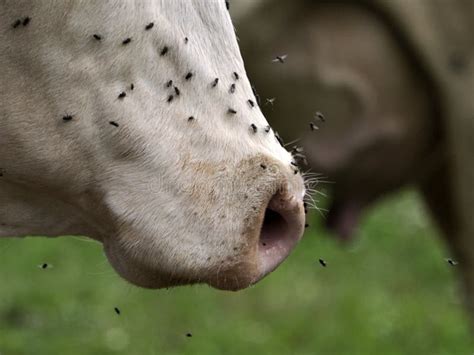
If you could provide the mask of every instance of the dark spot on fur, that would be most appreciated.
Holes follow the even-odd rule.
[[[185,80],[189,80],[193,77],[193,73],[192,72],[188,72],[185,77]]]
[[[119,127],[119,124],[114,121],[110,121],[109,124],[115,126],[115,127]]]
[[[212,83],[211,85],[213,88],[217,86],[219,81],[219,78],[215,78]]]
[[[160,54],[160,56],[163,56],[167,54],[169,50],[169,47],[165,46],[164,46],[161,51]]]
[[[125,92],[121,92],[118,96],[119,99],[122,99],[126,97],[126,93]]]
[[[145,30],[147,30],[147,31],[153,28],[154,24],[155,23],[151,22],[145,26]]]
[[[121,42],[123,43],[121,44],[125,45],[129,44],[132,40],[131,38],[127,38]]]
[[[93,34],[93,38],[98,41],[101,41],[102,40],[102,36],[98,34]]]

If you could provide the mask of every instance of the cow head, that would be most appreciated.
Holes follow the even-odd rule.
[[[301,175],[291,164],[293,158],[279,143],[259,109],[245,72],[225,0],[177,1],[89,1],[37,2],[11,0],[0,3],[0,41],[2,48],[0,55],[0,167],[3,173],[0,179],[0,236],[84,234],[102,242],[108,259],[120,275],[139,286],[154,288],[202,282],[224,289],[240,289],[254,283],[274,269],[287,255],[301,237],[304,223],[303,204],[304,187]]]

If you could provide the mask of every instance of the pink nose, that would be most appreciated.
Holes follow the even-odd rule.
[[[305,218],[302,199],[282,192],[277,192],[270,200],[266,208],[260,232],[260,237],[258,243],[257,262],[259,266],[258,274],[256,282],[275,269],[280,264],[284,261],[301,238],[304,230]]]

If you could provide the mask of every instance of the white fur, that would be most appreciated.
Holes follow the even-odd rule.
[[[23,0],[0,1],[0,168],[4,170],[0,182],[0,236],[44,235],[86,235],[103,242],[108,256],[118,271],[133,282],[147,286],[140,273],[158,273],[157,279],[177,277],[178,283],[206,280],[206,273],[234,260],[233,248],[247,250],[241,232],[254,217],[251,206],[259,206],[286,181],[289,192],[302,196],[301,179],[295,179],[289,165],[291,157],[277,142],[272,132],[266,134],[263,130],[267,123],[258,107],[251,108],[246,100],[254,99],[224,0],[164,0],[146,1],[44,0],[35,2]],[[164,86],[171,79],[182,93],[170,103],[165,102],[173,90]],[[28,26],[10,27],[15,19],[31,16]],[[263,174],[259,166],[261,161],[270,165],[268,172]],[[227,92],[234,81],[237,87],[234,95]],[[211,82],[217,77],[221,80],[216,88],[211,88]],[[255,135],[249,130],[252,122],[259,128]],[[183,78],[190,70],[194,76],[189,82]],[[159,53],[165,45],[170,51],[163,57]],[[145,32],[145,25],[154,21],[154,28]],[[62,120],[67,113],[74,117],[69,123]],[[104,37],[100,42],[91,37],[96,33]],[[128,93],[124,100],[117,99],[121,91]],[[227,114],[229,107],[238,110],[236,115]],[[164,286],[167,282],[154,280],[153,285]],[[126,37],[133,39],[128,45],[121,45]],[[232,72],[237,72],[241,78],[235,82]],[[109,121],[117,122],[119,127],[110,126]],[[186,119],[190,116],[196,117],[192,123]],[[128,89],[133,82],[135,90]]]

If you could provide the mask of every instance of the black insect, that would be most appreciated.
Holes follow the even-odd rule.
[[[238,113],[237,112],[235,109],[231,108],[229,108],[227,112],[230,114],[234,115]]]
[[[93,34],[93,38],[98,41],[101,41],[102,40],[102,36],[98,34]]]
[[[237,72],[233,72],[233,76],[235,80],[239,80],[239,78],[240,78],[238,73]]]
[[[119,127],[119,124],[114,121],[111,121],[108,123],[116,127]]]
[[[322,259],[319,259],[319,264],[320,262],[321,266],[326,267],[327,265],[326,261]]]
[[[12,28],[16,28],[20,26],[22,22],[22,21],[21,19],[17,19],[12,25]]]
[[[62,117],[63,121],[71,121],[73,118],[73,116],[69,114],[66,115]]]
[[[311,122],[309,124],[311,131],[319,130],[319,128],[315,123]]]
[[[304,202],[303,205],[304,209],[304,213],[307,214],[308,211],[307,206],[307,202]]]
[[[272,128],[268,125],[267,125],[264,130],[266,133],[269,133],[271,129]]]
[[[314,117],[319,120],[319,121],[324,122],[326,121],[325,116],[320,112],[318,111],[316,112]]]
[[[176,96],[180,96],[180,92],[179,88],[175,86],[174,89]]]
[[[307,228],[309,227],[309,224],[306,223],[304,227]]]
[[[133,91],[135,87],[133,83],[130,85],[130,90],[132,90]]]
[[[189,118],[188,116],[188,121],[192,121],[196,119],[195,118],[194,116],[190,116]]]
[[[166,84],[167,89],[168,88],[172,86],[173,84],[173,80],[169,80]]]
[[[121,314],[121,310],[117,307],[114,307],[114,310],[117,315],[120,315]]]
[[[187,37],[184,38],[184,43],[187,44],[188,44],[189,40],[189,38]]]
[[[130,38],[131,37],[127,38],[124,40],[122,42],[123,45],[126,45],[130,43],[132,39]]]
[[[186,332],[186,337],[192,337],[192,333],[188,332],[187,334]]]
[[[50,267],[50,265],[46,263],[44,263],[40,265],[41,269],[46,269]]]
[[[185,80],[189,80],[193,77],[193,73],[192,72],[188,72],[185,77]]]
[[[126,97],[126,93],[125,92],[121,92],[118,96],[119,99],[122,99]]]
[[[260,97],[256,90],[256,89],[252,84],[251,89],[252,87],[252,91],[254,95],[258,105],[260,105]]]
[[[234,93],[235,93],[236,86],[235,84],[231,84],[229,91],[231,94]]]
[[[257,133],[257,132],[258,129],[256,125],[252,123],[250,126],[250,127],[253,132],[253,133]]]
[[[174,97],[174,95],[169,95],[167,99],[168,104],[169,103],[173,101]]]
[[[215,78],[211,85],[213,88],[217,86],[219,81],[219,78]]]
[[[169,47],[165,46],[164,46],[161,51],[160,54],[160,56],[163,56],[167,54],[169,50]]]
[[[230,8],[230,0],[225,0],[225,2],[227,10],[231,9]]]
[[[277,63],[283,63],[281,64],[285,63],[286,57],[287,59],[287,54],[283,54],[285,55],[276,56],[272,61],[272,62]]]
[[[145,30],[147,30],[147,31],[153,28],[154,26],[154,24],[155,23],[151,22],[145,26]]]
[[[247,102],[250,106],[251,107],[253,108],[255,105],[254,101],[250,99],[248,100],[247,101]]]
[[[458,262],[451,259],[446,259],[446,260],[451,266],[455,266],[458,265]]]
[[[267,167],[266,165],[262,163],[261,165],[260,163],[260,167],[265,170]]]
[[[23,26],[26,26],[30,23],[31,19],[30,17],[25,17],[22,23]]]

